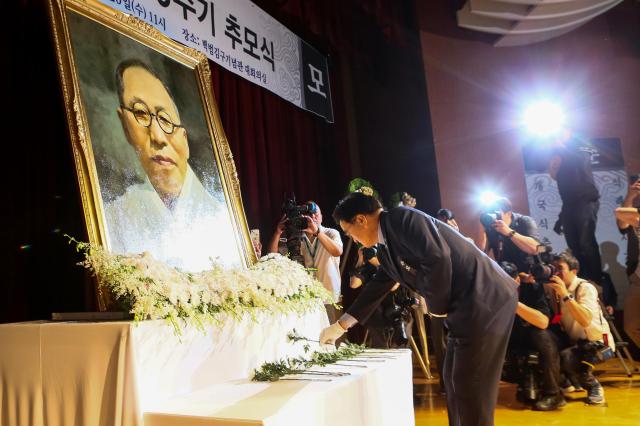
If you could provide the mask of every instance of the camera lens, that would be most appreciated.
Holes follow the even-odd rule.
[[[556,268],[551,264],[539,263],[531,266],[531,273],[536,280],[543,281],[549,280],[551,277],[557,273]]]
[[[305,230],[308,226],[308,222],[306,218],[304,217],[298,217],[292,220],[293,224],[293,225],[296,229],[301,230]]]
[[[499,212],[495,211],[496,212],[486,212],[480,215],[480,221],[485,228],[490,229],[491,229],[491,227],[501,216]]]

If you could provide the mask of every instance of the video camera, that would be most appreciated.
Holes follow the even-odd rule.
[[[303,216],[313,214],[318,211],[317,205],[313,202],[309,202],[302,205],[297,205],[294,193],[289,196],[285,195],[285,199],[283,203],[282,210],[287,219],[284,232],[287,242],[287,249],[292,260],[304,265],[304,260],[300,250],[300,242],[302,238],[302,231],[308,227],[308,219]]]
[[[295,195],[292,193],[290,197],[286,197],[282,208],[283,212],[286,216],[291,227],[301,231],[308,227],[308,220],[303,216],[315,214],[318,210],[317,205],[313,202],[309,202],[301,205],[297,205]]]

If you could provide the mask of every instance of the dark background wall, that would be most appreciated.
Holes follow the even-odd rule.
[[[576,132],[588,138],[620,137],[627,171],[636,174],[640,169],[640,17],[640,2],[625,2],[573,32],[550,41],[522,47],[494,48],[491,43],[495,37],[457,28],[454,5],[445,1],[417,1],[420,31],[442,204],[456,211],[463,232],[474,237],[478,237],[477,218],[478,212],[473,197],[483,185],[495,185],[512,199],[515,209],[522,212],[528,212],[521,145],[524,133],[517,123],[526,101],[541,94],[556,96],[565,104],[569,117],[573,118]]]
[[[414,2],[405,2],[401,17],[403,24],[396,38],[390,39],[372,29],[370,32],[376,35],[363,47],[367,53],[365,60],[351,62],[350,75],[356,103],[353,123],[357,128],[358,155],[361,175],[372,181],[387,203],[391,194],[401,191],[407,191],[417,199],[417,207],[433,215],[439,208],[439,189],[427,99],[419,93],[427,93],[425,78],[422,68],[420,41],[418,36]]]

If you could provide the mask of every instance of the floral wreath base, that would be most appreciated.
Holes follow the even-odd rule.
[[[176,333],[180,336],[183,325],[191,325],[203,330],[206,323],[222,324],[224,317],[229,316],[239,319],[247,315],[255,321],[258,311],[267,312],[273,315],[295,313],[299,315],[324,308],[323,300],[332,300],[332,295],[298,263],[278,254],[267,254],[249,268],[226,268],[212,260],[212,269],[195,273],[183,271],[155,259],[147,252],[136,255],[112,254],[104,248],[78,241],[68,236],[70,243],[75,243],[77,250],[84,253],[84,260],[78,264],[90,270],[97,278],[99,286],[110,293],[120,307],[134,315],[134,321],[149,319],[165,319],[173,325]]]

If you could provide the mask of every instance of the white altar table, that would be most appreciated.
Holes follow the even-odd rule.
[[[258,383],[247,380],[239,380],[213,386],[191,394],[179,397],[144,414],[144,426],[211,426],[262,425],[266,426],[293,425],[318,426],[322,425],[377,426],[406,426],[414,424],[411,351],[407,350],[388,352],[394,358],[381,361],[355,362],[344,361],[339,364],[356,364],[360,367],[347,367],[343,365],[311,368],[315,370],[349,372],[350,376],[333,378],[329,381],[284,381],[269,383]],[[296,376],[317,379],[325,376]]]
[[[108,322],[55,322],[41,321],[0,325],[0,426],[135,425],[168,425],[241,424],[292,424],[283,422],[302,415],[305,424],[339,424],[332,421],[345,413],[346,406],[373,413],[386,407],[380,400],[394,394],[403,401],[402,410],[410,412],[411,421],[386,423],[368,422],[350,424],[413,424],[410,353],[365,368],[353,368],[355,374],[327,382],[304,382],[254,383],[248,380],[255,368],[265,362],[302,354],[302,344],[289,344],[287,334],[295,327],[299,335],[315,338],[328,323],[325,311],[318,311],[301,317],[260,315],[257,320],[228,318],[223,327],[206,326],[204,331],[185,327],[182,336],[176,336],[172,326],[163,321],[146,321],[136,324],[128,321]],[[228,423],[211,423],[212,416]],[[366,420],[369,415],[360,411],[359,417]]]

